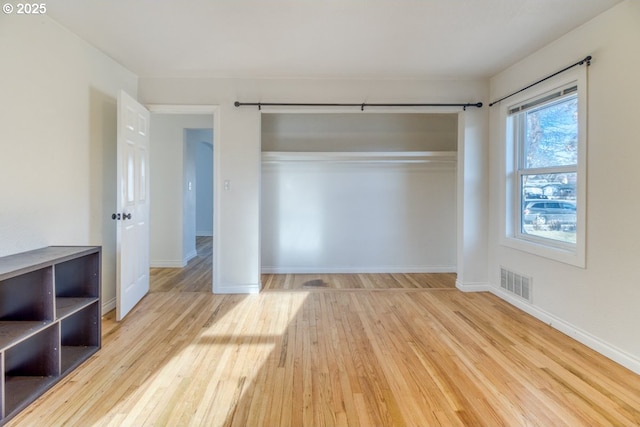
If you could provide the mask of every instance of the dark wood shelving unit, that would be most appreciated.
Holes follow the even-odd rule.
[[[0,366],[2,373],[0,380],[0,426],[8,421],[67,374],[100,349],[101,345],[100,301],[101,247],[86,247],[51,246],[44,248],[0,258]]]

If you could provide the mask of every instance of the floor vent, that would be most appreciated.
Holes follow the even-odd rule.
[[[500,282],[501,288],[530,302],[531,302],[532,288],[532,278],[527,276],[522,275],[501,267],[500,274],[501,278]]]

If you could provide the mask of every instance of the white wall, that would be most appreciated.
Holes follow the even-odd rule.
[[[379,159],[354,163],[349,160],[331,160],[280,162],[264,165],[262,179],[262,271],[266,273],[327,273],[456,272],[456,169],[454,156],[449,163],[434,163],[412,164],[393,162],[381,164]]]
[[[262,273],[279,273],[438,272],[456,272],[456,180],[457,114],[384,114],[355,112],[338,114],[263,114],[262,141],[263,157],[261,199]],[[422,155],[407,157],[418,152],[438,152],[439,156]]]
[[[552,260],[535,256],[500,245],[499,239],[502,232],[498,221],[501,211],[499,192],[504,190],[504,179],[498,172],[501,168],[497,162],[504,157],[498,106],[491,108],[491,149],[490,242],[489,275],[494,291],[498,293],[500,264],[533,278],[533,304],[518,303],[521,307],[640,373],[640,341],[638,333],[640,322],[640,287],[638,283],[638,261],[640,257],[640,244],[637,228],[640,199],[635,195],[640,181],[637,102],[640,98],[640,58],[637,54],[640,43],[640,1],[625,1],[501,73],[491,79],[491,99],[498,98],[590,54],[594,57],[588,72],[588,128],[586,269],[578,268]]]
[[[103,245],[102,307],[115,307],[115,243],[116,229],[111,217],[116,208],[116,98],[118,90],[123,89],[135,97],[137,90],[137,77],[127,70],[45,16],[0,15],[0,141],[0,256],[51,245]]]
[[[185,136],[185,130],[191,128],[211,128],[213,121],[212,116],[204,114],[175,114],[151,113],[150,182],[151,199],[150,216],[150,262],[152,267],[183,267],[195,253],[195,149],[189,149]],[[191,179],[192,189],[188,191],[188,183]]]
[[[189,143],[195,144],[196,150],[196,236],[213,236],[213,133],[212,129],[191,129],[187,134]]]
[[[487,204],[489,191],[488,182],[489,168],[487,116],[467,111],[459,113],[458,124],[457,229],[457,273],[456,286],[463,291],[483,290],[487,283],[487,259],[489,210]]]
[[[474,102],[487,100],[488,88],[486,81],[448,80],[337,80],[283,80],[200,79],[144,78],[139,81],[140,98],[146,103],[161,104],[219,105],[219,127],[214,148],[216,156],[214,168],[216,238],[214,242],[214,286],[217,292],[256,292],[260,286],[260,218],[261,112],[256,108],[247,107],[235,108],[233,101],[314,102],[382,102],[404,103],[433,102]],[[470,108],[466,113],[467,122],[479,127],[476,144],[486,144],[487,109]],[[486,201],[469,200],[469,209],[487,212]],[[480,215],[472,224],[481,236],[486,230],[486,224]],[[486,261],[475,274],[486,282]],[[486,177],[480,174],[475,177],[480,186],[486,187]],[[228,191],[223,191],[225,180],[231,185]],[[473,256],[484,257],[487,253],[480,251]],[[464,241],[458,252],[468,244]],[[477,246],[477,238],[472,244]]]

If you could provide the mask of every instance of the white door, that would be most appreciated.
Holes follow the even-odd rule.
[[[145,296],[149,289],[149,182],[148,178],[149,166],[149,112],[134,99],[123,91],[118,94],[117,117],[117,210],[113,217],[117,222],[117,253],[116,320],[122,320],[131,309]]]

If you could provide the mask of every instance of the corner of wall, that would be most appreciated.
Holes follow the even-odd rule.
[[[456,288],[463,292],[491,292],[491,284],[484,282],[472,282],[464,283],[456,279]]]
[[[258,294],[262,288],[261,283],[237,284],[226,283],[222,283],[217,285],[215,283],[213,293],[216,294]]]

